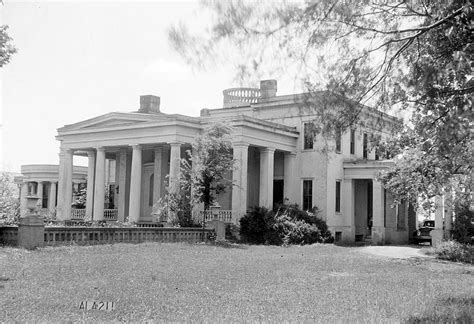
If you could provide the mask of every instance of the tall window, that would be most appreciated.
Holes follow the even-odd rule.
[[[336,185],[335,202],[335,210],[336,212],[340,212],[341,210],[340,205],[341,207],[341,181],[337,180],[339,181],[336,181]]]
[[[355,130],[351,129],[353,130],[350,130],[350,154],[355,154]]]
[[[312,207],[312,186],[313,188],[312,180],[304,180],[303,183],[303,210],[310,210]]]
[[[314,137],[312,129],[312,123],[310,122],[308,123],[304,123],[304,149],[313,149],[314,141]]]
[[[367,133],[364,133],[363,136],[363,158],[366,159],[367,159],[368,153],[368,137]]]
[[[336,143],[336,149],[335,147],[336,153],[341,153],[341,138],[342,136],[341,131],[340,129],[336,129],[336,139],[335,137]]]
[[[149,190],[149,200],[148,202],[149,206],[153,206],[154,200],[153,202],[154,188],[154,174],[152,174],[151,173],[149,183],[150,181]]]
[[[380,159],[378,147],[377,149],[376,147],[375,152],[375,160],[379,160]]]

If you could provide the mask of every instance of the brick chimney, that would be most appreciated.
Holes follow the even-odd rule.
[[[144,95],[140,96],[140,108],[138,112],[143,113],[160,113],[160,97],[152,95]]]
[[[260,86],[261,98],[265,99],[266,98],[274,97],[276,96],[277,88],[277,81],[272,79],[270,80],[261,80],[260,82]]]

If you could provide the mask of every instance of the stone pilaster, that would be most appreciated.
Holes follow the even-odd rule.
[[[96,154],[95,177],[94,195],[93,208],[93,219],[98,221],[99,220],[104,220],[105,187],[105,151],[103,147],[99,147]]]
[[[29,183],[27,182],[23,182],[25,183],[22,183],[20,194],[20,213],[21,217],[22,217],[26,216],[27,210],[27,200]]]
[[[290,204],[298,203],[297,191],[293,189],[297,187],[295,174],[296,172],[296,153],[290,152],[292,153],[285,153],[284,156],[284,198],[287,199]]]
[[[355,242],[355,204],[354,185],[354,181],[351,179],[344,179],[342,183],[341,194],[341,210],[343,214],[344,220],[344,224],[348,227],[348,231],[343,233],[342,241],[347,242]]]
[[[385,244],[385,235],[384,212],[384,207],[385,203],[384,198],[384,189],[382,183],[378,181],[373,180],[373,215],[372,238],[372,242],[376,244]]]
[[[131,171],[130,194],[129,217],[130,222],[138,222],[140,217],[141,195],[141,188],[142,166],[142,149],[140,145],[132,145],[132,158]]]
[[[260,152],[260,182],[259,201],[259,205],[266,208],[271,209],[273,208],[273,192],[274,170],[274,156],[275,148],[263,148]]]
[[[170,192],[174,193],[178,191],[179,189],[180,168],[181,166],[181,143],[179,142],[173,142],[169,144],[171,148],[170,155],[170,171],[169,182]]]
[[[249,143],[233,143],[233,158],[235,162],[233,172],[232,204],[233,220],[238,224],[239,219],[246,214],[247,208],[247,185],[248,163],[248,155]]]
[[[88,170],[87,185],[86,208],[86,218],[90,220],[94,219],[93,218],[94,200],[94,191],[95,169],[95,160],[96,156],[94,151],[89,151],[87,152],[88,156]]]

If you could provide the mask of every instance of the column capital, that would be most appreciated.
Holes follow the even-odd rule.
[[[137,150],[140,149],[140,150],[142,149],[142,145],[140,144],[130,144],[130,146],[131,146],[133,150]]]
[[[61,146],[59,155],[62,156],[63,156],[67,154],[71,154],[71,156],[74,152],[74,150],[70,148],[66,148],[62,147]]]
[[[274,153],[276,149],[271,147],[264,147],[263,149],[262,147],[260,151],[266,153]]]
[[[296,157],[296,152],[285,152],[284,155],[289,157],[294,158]]]
[[[171,141],[167,143],[172,147],[178,147],[184,144],[183,142],[179,141]]]
[[[96,147],[95,148],[95,149],[98,153],[100,151],[101,152],[105,152],[105,148],[102,146],[98,146]]]
[[[90,150],[86,152],[88,153],[87,154],[89,158],[91,158],[95,157],[96,154],[95,151]]]
[[[243,147],[241,148],[249,147],[250,145],[249,143],[241,141],[237,142],[232,143],[232,147]]]
[[[154,152],[157,153],[161,153],[163,150],[163,146],[157,146],[153,148]]]

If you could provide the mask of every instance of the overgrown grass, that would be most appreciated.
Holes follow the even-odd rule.
[[[430,249],[426,253],[433,255],[439,259],[457,262],[471,263],[472,265],[474,262],[474,246],[459,243],[455,241],[443,241],[436,247]]]
[[[435,308],[437,317],[451,321],[461,318],[471,322],[474,316],[472,307],[466,307],[466,301],[472,302],[473,267],[468,265],[446,264],[422,260],[397,260],[360,253],[359,249],[326,245],[294,246],[287,247],[267,246],[184,244],[145,243],[141,244],[121,244],[85,247],[59,247],[28,251],[10,248],[0,249],[0,321],[78,321],[207,321],[211,322],[246,321],[309,321],[332,322],[341,320],[383,322],[424,320]],[[80,303],[86,301],[116,301],[116,310],[109,312],[95,310],[83,311],[79,309]]]

